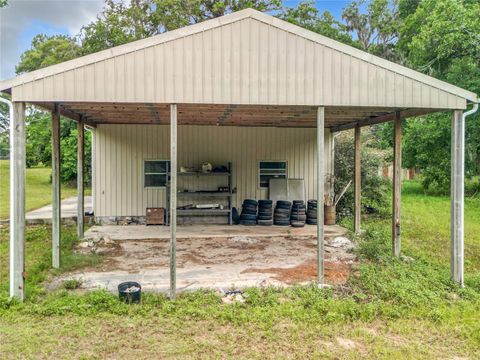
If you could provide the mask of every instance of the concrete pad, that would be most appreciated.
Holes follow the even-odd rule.
[[[314,225],[303,228],[277,227],[253,227],[218,225],[209,226],[179,226],[177,242],[177,287],[179,291],[206,288],[224,290],[257,286],[288,286],[307,283],[316,280],[316,230]],[[122,226],[105,226],[97,227],[94,240],[89,241],[89,248],[78,248],[79,252],[99,252],[104,258],[103,263],[97,267],[64,275],[53,280],[52,287],[58,287],[64,280],[73,278],[82,280],[82,287],[86,289],[103,288],[116,293],[119,283],[126,281],[138,281],[146,291],[154,291],[167,292],[169,288],[169,246],[168,227],[149,227],[137,225]],[[341,284],[345,282],[356,259],[355,255],[351,252],[353,243],[344,237],[346,230],[338,226],[329,226],[326,232],[325,256],[326,284]],[[135,239],[127,239],[129,233]],[[106,227],[110,230],[107,237]],[[341,241],[335,240],[341,236]]]
[[[181,238],[198,239],[207,237],[212,238],[239,236],[254,236],[257,238],[264,237],[287,236],[303,237],[316,236],[316,226],[308,225],[302,228],[295,228],[287,226],[267,226],[217,225],[183,225],[177,227],[177,238]],[[168,226],[127,225],[123,226],[119,225],[97,225],[90,228],[85,234],[85,238],[94,237],[107,237],[113,240],[138,240],[161,239],[170,239],[170,231]],[[346,229],[337,225],[325,225],[325,237],[343,236],[346,232]]]
[[[46,222],[51,221],[52,217],[52,205],[50,204],[35,210],[26,213],[26,221],[42,221]],[[77,215],[77,197],[71,197],[65,199],[61,201],[61,218],[69,218],[76,219]],[[84,200],[85,202],[84,204],[85,212],[92,212],[92,196],[85,196]]]

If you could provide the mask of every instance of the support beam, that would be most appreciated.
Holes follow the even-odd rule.
[[[324,173],[325,161],[324,136],[325,114],[325,107],[318,107],[317,114],[317,181],[316,185],[317,191],[317,283],[319,287],[323,287],[324,283],[324,187],[325,177]]]
[[[60,204],[61,200],[60,171],[60,114],[58,106],[56,104],[54,110],[52,113],[52,264],[53,268],[60,268],[60,248],[61,226],[61,213]]]
[[[463,286],[464,280],[464,161],[465,145],[464,141],[465,133],[465,122],[461,110],[455,110],[452,115],[451,132],[451,276],[453,280]]]
[[[85,132],[83,119],[79,119],[81,120],[77,124],[77,237],[81,240],[84,236],[84,174],[84,138]]]
[[[358,124],[355,128],[355,136],[354,140],[355,144],[354,163],[354,197],[355,201],[354,208],[354,228],[355,234],[359,235],[361,231],[361,168],[361,129]]]
[[[24,284],[25,254],[25,184],[26,164],[25,131],[25,103],[19,102],[14,102],[10,120],[11,151],[10,156],[10,297],[15,297],[24,300],[25,293]]]
[[[171,104],[170,107],[170,182],[170,298],[175,301],[176,295],[176,234],[177,216],[176,212],[177,206],[177,104]]]
[[[401,204],[401,168],[402,170],[401,159],[402,156],[401,151],[402,130],[401,123],[401,114],[397,110],[394,125],[394,152],[393,175],[393,182],[392,227],[392,233],[393,255],[399,258],[401,251],[401,222],[400,218]]]

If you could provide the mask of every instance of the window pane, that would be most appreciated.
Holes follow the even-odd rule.
[[[260,172],[261,175],[285,175],[285,169],[279,169],[281,170],[273,169],[261,169]]]
[[[145,187],[161,187],[166,186],[166,175],[158,175],[146,174],[145,177]]]
[[[272,179],[285,179],[286,177],[286,175],[284,174],[282,175],[261,175],[260,178],[260,187],[268,187],[269,185],[269,180]]]
[[[145,161],[145,173],[166,173],[167,171],[167,161]]]
[[[260,169],[286,169],[286,162],[260,162]]]

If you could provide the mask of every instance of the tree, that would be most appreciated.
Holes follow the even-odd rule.
[[[16,67],[16,73],[18,74],[28,72],[52,65],[72,59],[80,55],[80,47],[76,44],[74,40],[67,36],[63,35],[47,36],[43,34],[39,34],[33,38],[31,49],[27,50],[21,55],[19,64]]]
[[[87,54],[141,39],[220,16],[235,11],[250,7],[262,11],[271,11],[281,9],[282,0],[231,0],[227,1],[199,0],[132,0],[128,3],[111,0],[107,0],[104,8],[95,21],[83,27],[79,36],[83,53]]]
[[[338,21],[327,11],[320,15],[313,0],[301,1],[295,8],[285,8],[283,12],[278,16],[284,20],[305,28],[328,37],[347,44],[354,45],[353,41],[345,26]]]
[[[476,1],[444,0],[400,0],[399,5],[400,22],[404,25],[400,27],[397,51],[409,66],[426,73],[477,93],[480,91],[480,26],[477,20],[480,15],[480,3]],[[403,121],[403,166],[419,168],[423,171],[423,186],[444,192],[448,191],[450,179],[450,153],[451,113],[439,113]],[[467,177],[480,174],[480,115],[468,118],[466,125],[466,173]],[[384,147],[392,147],[392,124],[375,126],[375,134],[381,139],[380,144]]]
[[[343,10],[342,17],[346,24],[347,30],[354,33],[361,49],[391,60],[398,60],[398,56],[395,51],[395,44],[398,38],[398,34],[400,26],[398,15],[398,0],[372,0],[367,2],[366,0],[354,0]],[[366,6],[366,12],[362,12],[363,6]]]

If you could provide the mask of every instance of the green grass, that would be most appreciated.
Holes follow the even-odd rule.
[[[468,262],[465,289],[460,289],[450,281],[448,253],[449,235],[449,198],[423,194],[417,182],[404,183],[402,215],[403,225],[402,241],[405,255],[412,257],[413,261],[394,259],[390,256],[390,223],[387,219],[364,217],[365,233],[359,241],[358,254],[360,261],[346,287],[320,290],[314,287],[295,287],[287,289],[247,289],[245,304],[223,305],[219,295],[213,291],[183,292],[174,303],[163,295],[145,293],[141,305],[128,305],[119,301],[115,295],[102,291],[79,293],[75,284],[65,284],[64,288],[51,293],[45,291],[42,283],[54,274],[98,263],[102,258],[75,254],[72,250],[75,241],[74,228],[64,228],[63,257],[64,261],[61,270],[49,271],[50,251],[50,228],[45,226],[29,227],[27,231],[27,280],[28,298],[25,304],[6,300],[8,235],[5,226],[0,232],[0,358],[223,358],[381,358],[427,359],[436,358],[480,358],[480,259],[474,254],[479,245],[478,226],[479,199],[468,199],[466,206],[466,245]]]
[[[51,174],[51,168],[43,167],[36,167],[32,168],[28,168],[26,172],[26,209],[27,211],[39,208],[50,203],[52,199],[50,178]],[[9,160],[0,160],[0,219],[5,219],[9,217]],[[62,198],[72,197],[76,195],[76,189],[62,184],[61,194]]]

